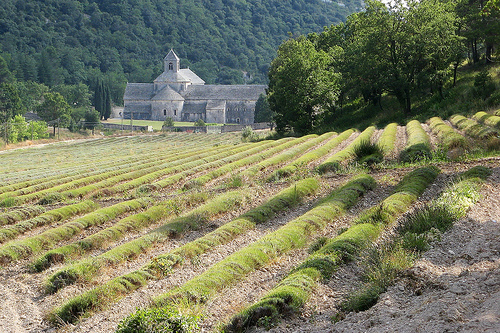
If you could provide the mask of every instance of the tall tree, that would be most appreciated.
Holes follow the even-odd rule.
[[[449,3],[443,3],[437,0],[407,1],[397,0],[387,7],[382,2],[367,0],[366,11],[351,16],[346,23],[347,28],[345,48],[347,63],[345,67],[348,77],[352,80],[357,79],[361,86],[370,87],[377,93],[387,91],[396,97],[407,114],[411,113],[412,95],[422,86],[438,85],[439,91],[444,83],[443,76],[456,56],[455,50],[460,46],[460,38],[456,35],[457,25],[456,17]]]
[[[8,68],[7,64],[4,58],[0,56],[0,83],[10,82],[13,80],[13,76],[9,69]]]
[[[37,107],[38,114],[44,121],[49,122],[53,125],[53,133],[55,136],[55,131],[61,119],[65,119],[70,117],[70,107],[69,105],[61,94],[56,92],[54,93],[49,92],[49,93],[44,94],[44,99],[42,103]]]
[[[0,83],[0,122],[1,124],[5,123],[9,120],[16,115],[21,113],[22,109],[22,104],[18,92],[16,88],[13,84],[9,83]]]
[[[258,99],[255,106],[255,110],[254,121],[255,123],[266,122],[272,122],[273,120],[273,113],[271,109],[266,95],[262,94],[261,94]]]
[[[275,112],[275,120],[278,132],[283,133],[287,131],[293,131],[298,134],[302,134],[311,132],[320,125],[322,114],[333,107],[338,98],[339,92],[339,83],[341,75],[332,68],[333,57],[338,56],[339,49],[332,49],[329,53],[322,50],[316,50],[312,42],[303,36],[287,40],[279,47],[277,56],[270,65],[268,98],[271,109]]]

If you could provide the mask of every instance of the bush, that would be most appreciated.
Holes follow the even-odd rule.
[[[251,126],[246,126],[242,131],[242,141],[245,142],[250,142],[257,141],[259,137],[258,138],[258,134],[254,132]]]
[[[495,90],[496,89],[495,84],[487,70],[483,70],[476,75],[474,81],[474,92],[475,96],[484,99],[488,98]]]
[[[201,120],[203,119],[198,119],[194,124],[194,126],[201,127],[205,127],[206,125],[205,121]]]
[[[174,123],[173,118],[169,117],[167,117],[163,123],[163,127],[173,127],[174,125]]]
[[[406,126],[406,130],[408,139],[408,143],[404,150],[401,152],[399,157],[401,162],[408,163],[419,161],[425,159],[429,159],[432,157],[431,150],[431,146],[429,137],[425,131],[417,120],[411,120]]]
[[[363,164],[371,165],[376,163],[380,163],[383,159],[383,153],[381,148],[376,144],[370,142],[370,140],[362,140],[358,145],[354,147],[354,153],[355,159],[358,163]]]
[[[158,308],[140,310],[123,320],[118,326],[117,333],[138,333],[161,332],[187,333],[192,332],[199,332],[199,327],[197,323],[198,319],[197,317],[180,313],[180,311],[172,307],[164,307]]]

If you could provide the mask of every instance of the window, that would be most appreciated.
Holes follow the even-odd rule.
[[[166,113],[166,109],[164,109],[163,112],[166,117],[167,111]]]
[[[170,69],[168,70],[173,70],[173,63],[169,63],[168,68]]]
[[[240,118],[236,118],[236,123],[239,124],[240,122]]]
[[[177,114],[177,110],[175,108],[174,110],[174,116],[178,115]]]

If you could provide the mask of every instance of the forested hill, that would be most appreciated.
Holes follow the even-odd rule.
[[[343,21],[350,13],[361,10],[361,0],[144,0],[2,0],[0,7],[0,55],[5,58],[11,71],[21,80],[32,80],[49,85],[87,83],[102,75],[116,82],[149,82],[161,71],[163,56],[173,47],[182,60],[182,67],[189,66],[208,83],[243,83],[243,72],[248,72],[246,82],[260,83],[265,82],[267,69],[281,42],[291,33],[297,35],[320,31],[326,26]]]

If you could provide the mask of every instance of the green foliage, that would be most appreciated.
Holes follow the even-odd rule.
[[[475,95],[481,98],[485,99],[489,97],[495,90],[496,89],[495,84],[492,79],[488,71],[487,70],[483,70],[476,74],[474,81],[474,91]]]
[[[307,134],[318,128],[321,122],[321,115],[331,109],[336,102],[340,93],[340,75],[333,65],[333,58],[339,56],[339,49],[332,49],[327,52],[316,49],[312,42],[302,36],[296,39],[290,39],[284,42],[278,50],[278,55],[271,64],[269,72],[269,81],[268,98],[270,106],[275,115],[276,129],[278,133],[293,132],[299,134]]]
[[[198,119],[194,124],[194,126],[203,127],[207,126],[206,125],[206,123],[202,120],[204,119]]]
[[[242,141],[245,142],[250,142],[257,141],[259,137],[257,133],[254,132],[251,126],[246,126],[242,131]]]
[[[269,103],[267,95],[261,94],[258,99],[256,103],[255,108],[254,122],[257,123],[265,122],[270,123],[272,122],[274,118],[274,114],[271,109]]]
[[[439,139],[445,150],[449,150],[459,148],[463,149],[467,148],[467,143],[464,137],[451,128],[451,127],[444,123],[442,119],[438,117],[434,117],[429,120],[429,123],[432,131],[436,133]]]
[[[409,163],[431,158],[431,149],[430,138],[422,127],[419,121],[415,120],[409,121],[406,126],[407,138],[407,144],[404,150],[401,151],[399,157],[400,161]]]
[[[165,127],[172,127],[174,126],[174,122],[173,118],[169,117],[168,117],[164,120],[163,125]]]
[[[357,0],[344,1],[342,7],[334,3],[299,0],[293,3],[274,0],[263,2],[254,0],[233,2],[220,1],[206,2],[187,0],[182,3],[163,1],[140,0],[132,2],[115,3],[93,0],[87,1],[67,0],[62,4],[52,1],[23,2],[16,0],[5,0],[0,17],[6,28],[1,30],[0,43],[4,52],[9,52],[9,69],[18,79],[38,81],[52,87],[62,83],[69,84],[87,83],[93,92],[96,79],[102,76],[110,85],[110,92],[115,103],[121,102],[125,82],[150,82],[159,73],[161,60],[169,48],[174,48],[183,60],[183,68],[188,66],[208,83],[230,84],[250,82],[265,83],[268,67],[280,43],[288,37],[288,33],[301,34],[320,31],[326,26],[343,21],[347,15],[361,7],[361,2]]]
[[[2,125],[14,116],[20,113],[22,109],[21,108],[22,106],[18,91],[14,85],[9,83],[0,83],[0,122]]]
[[[119,323],[116,333],[144,333],[155,332],[192,333],[199,332],[200,328],[197,323],[199,318],[195,316],[182,314],[179,310],[173,307],[161,307],[163,308],[158,308],[139,310]]]
[[[353,150],[354,155],[357,162],[361,164],[365,164],[370,165],[381,162],[383,158],[382,149],[376,144],[372,143],[368,140],[364,140],[359,143]]]
[[[69,117],[70,111],[70,107],[61,94],[57,93],[49,93],[44,94],[43,98],[43,102],[37,107],[38,114],[44,121],[49,122],[53,125],[54,131],[55,135],[55,129],[58,125],[65,117]]]

